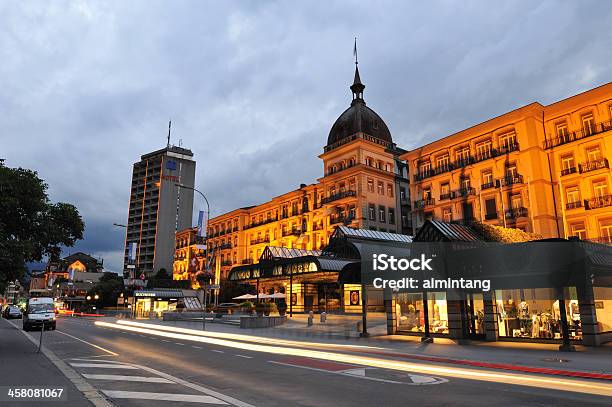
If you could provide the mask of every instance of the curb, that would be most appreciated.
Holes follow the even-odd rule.
[[[86,399],[96,407],[112,407],[115,406],[111,403],[100,393],[80,376],[75,370],[70,367],[53,352],[44,346],[42,346],[41,351],[56,367],[67,378],[71,381],[80,392],[84,395]],[[12,322],[7,320],[13,327],[25,335],[27,339],[31,341],[36,346],[38,346],[38,341],[28,333],[22,330]]]

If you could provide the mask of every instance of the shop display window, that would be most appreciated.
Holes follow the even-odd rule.
[[[448,325],[448,317],[446,297],[446,292],[432,292],[428,294],[429,322],[429,328],[431,333],[445,334],[449,334]]]
[[[562,339],[561,322],[559,302],[556,298],[554,289],[540,288],[532,289],[495,290],[495,295],[498,314],[498,328],[500,337],[527,338]],[[569,333],[571,339],[582,339],[582,334],[578,302],[575,288],[566,289],[565,300]]]
[[[593,287],[594,295],[594,303],[599,331],[600,332],[612,332],[612,288],[606,287]]]
[[[424,333],[424,316],[423,297],[421,293],[398,293],[396,299],[396,314],[398,330],[417,333]],[[429,322],[430,333],[443,334],[448,334],[448,317],[446,299],[446,294],[443,292],[433,292],[428,294]]]

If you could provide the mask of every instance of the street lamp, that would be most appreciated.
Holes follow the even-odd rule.
[[[86,298],[88,301],[91,300],[91,296],[89,294]]]
[[[97,294],[95,294],[94,299],[97,300],[99,299],[99,295]]]
[[[207,243],[208,233],[208,229],[210,217],[210,208],[209,201],[203,193],[197,189],[180,183],[174,183],[178,188],[182,188],[191,190],[198,193],[204,200],[207,206],[206,234],[205,235],[205,244]],[[206,305],[206,300],[207,292],[206,287],[206,283],[204,280],[203,285],[204,290],[204,294],[203,301],[204,299],[203,310],[203,330],[205,330]],[[208,271],[208,260],[205,263],[205,274],[207,277],[210,273]],[[208,252],[208,246],[206,246],[207,250]]]

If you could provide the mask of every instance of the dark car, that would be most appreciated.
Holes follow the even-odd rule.
[[[17,319],[22,318],[22,314],[20,309],[16,306],[8,306],[5,310],[3,316],[7,319],[13,319],[13,318]]]

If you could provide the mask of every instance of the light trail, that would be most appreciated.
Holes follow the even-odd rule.
[[[348,349],[353,348],[383,350],[388,350],[388,348],[371,346],[319,343],[315,342],[309,343],[304,342],[264,337],[257,337],[241,334],[224,333],[220,332],[202,331],[192,329],[169,326],[165,326],[156,324],[149,324],[130,321],[118,320],[115,322],[120,325],[125,325],[171,332],[178,332],[198,336],[234,340],[265,344],[275,344],[288,346],[314,348],[312,347],[332,349],[334,348],[341,349]]]
[[[95,321],[96,325],[142,333],[163,337],[204,343],[237,349],[281,355],[298,356],[359,365],[406,372],[415,372],[459,378],[543,388],[551,390],[568,391],[612,397],[612,385],[606,383],[577,380],[543,377],[522,374],[489,372],[481,370],[437,366],[362,356],[357,356],[314,350],[288,348],[250,343],[234,342],[229,340],[165,331],[157,328],[157,326],[149,325],[145,328],[126,324],[120,324]]]

